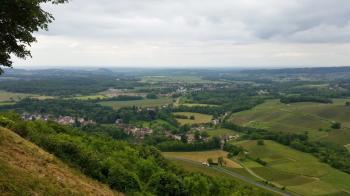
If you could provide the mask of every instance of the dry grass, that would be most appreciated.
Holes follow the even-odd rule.
[[[223,156],[225,161],[226,161],[226,167],[235,168],[241,168],[241,166],[237,163],[232,160],[228,159],[227,158],[227,152],[220,150],[216,150],[212,151],[208,151],[192,152],[165,152],[162,154],[166,157],[175,158],[181,158],[190,160],[202,163],[203,162],[207,162],[208,157],[209,158],[212,158],[214,161],[215,162],[217,161],[218,157]]]
[[[78,171],[70,168],[55,157],[33,144],[27,141],[8,129],[0,128],[0,136],[2,139],[0,143],[0,160],[3,166],[7,168],[4,173],[9,176],[14,176],[19,179],[12,181],[6,181],[6,177],[0,179],[0,185],[10,187],[14,190],[18,189],[22,189],[26,191],[30,190],[30,193],[24,193],[22,194],[35,195],[46,195],[50,194],[65,195],[69,193],[71,195],[117,195],[119,194],[110,190],[107,186],[97,182],[85,176]],[[25,187],[28,180],[23,179],[28,179],[36,183]],[[50,193],[47,191],[53,191]],[[0,188],[0,193],[2,193]]]

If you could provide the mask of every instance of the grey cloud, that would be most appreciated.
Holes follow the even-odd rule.
[[[313,29],[322,28],[337,28],[340,32],[348,30],[350,17],[350,0],[291,0],[287,1],[277,0],[223,0],[219,1],[207,0],[101,0],[73,0],[62,8],[49,6],[48,9],[52,10],[57,19],[49,32],[44,34],[61,34],[74,36],[99,37],[112,37],[120,39],[143,39],[176,41],[181,40],[199,40],[203,41],[224,40],[235,42],[249,42],[259,40],[275,40],[285,42],[337,42],[341,40],[349,42],[348,34],[332,32],[332,35],[316,36],[311,35]]]

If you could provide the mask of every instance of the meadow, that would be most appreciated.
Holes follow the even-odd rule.
[[[209,135],[210,137],[221,136],[232,136],[239,135],[239,133],[232,130],[227,129],[223,128],[215,128],[211,129],[207,129],[205,130]]]
[[[102,105],[102,106],[106,106],[111,107],[114,109],[118,109],[124,107],[130,107],[134,106],[146,108],[144,107],[159,107],[163,105],[171,104],[173,101],[171,98],[163,97],[160,98],[156,99],[145,99],[141,100],[125,101],[103,101],[98,103]]]
[[[318,159],[309,154],[298,151],[295,150],[272,141],[264,141],[264,145],[258,145],[256,141],[250,140],[252,141],[242,141],[235,144],[241,146],[248,151],[248,156],[253,159],[246,158],[242,163],[244,167],[268,181],[278,185],[284,187],[293,192],[304,195],[334,195],[345,195],[350,193],[350,175],[339,171],[325,164],[318,161]],[[257,158],[259,158],[268,164],[264,166],[254,161],[252,161]]]
[[[190,125],[195,124],[199,124],[210,123],[213,117],[212,115],[208,115],[204,114],[189,112],[175,112],[174,115],[181,115],[186,116],[189,118],[187,119],[183,119],[177,118],[176,120],[182,125],[188,124]],[[194,116],[194,119],[190,119],[190,116]]]
[[[231,117],[232,122],[240,125],[266,129],[273,131],[277,131],[299,133],[303,133],[307,131],[311,140],[320,140],[333,142],[342,145],[347,145],[350,138],[350,107],[345,105],[346,99],[336,99],[333,104],[309,103],[303,103],[283,104],[276,100],[270,100],[249,110],[233,114]],[[335,130],[330,127],[333,122],[340,122],[342,125],[342,130]]]
[[[11,105],[15,104],[15,102],[19,101],[22,99],[26,98],[30,98],[41,99],[39,100],[54,98],[49,96],[44,96],[33,94],[19,93],[15,93],[4,91],[0,91],[0,106],[7,105]]]
[[[242,168],[239,164],[227,158],[227,152],[220,150],[212,150],[214,151],[210,151],[190,152],[163,152],[162,154],[167,158],[180,158],[193,161],[200,163],[207,162],[208,157],[209,158],[212,158],[214,162],[217,162],[218,157],[222,156],[226,162],[226,167],[231,168]]]
[[[179,105],[190,107],[198,107],[196,106],[203,107],[219,107],[217,105],[207,104],[192,103],[184,103]]]

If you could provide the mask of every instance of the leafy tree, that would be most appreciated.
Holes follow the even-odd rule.
[[[146,96],[147,99],[157,99],[158,97],[156,94],[152,93],[148,94]]]
[[[264,140],[257,140],[257,145],[261,145],[260,146],[264,145]]]
[[[211,166],[213,163],[214,163],[212,158],[208,158],[207,161]]]
[[[130,191],[139,191],[141,187],[139,180],[136,174],[133,173],[123,168],[123,166],[119,165],[114,165],[110,170],[109,175],[109,180],[108,180],[111,187],[116,189],[118,190],[122,190],[123,192]]]
[[[166,196],[175,195],[184,195],[185,191],[184,186],[182,182],[176,175],[168,173],[163,172],[159,172],[159,173],[154,174],[151,178],[148,185],[148,189],[153,193],[156,195],[162,195]]]
[[[50,2],[56,4],[67,2],[67,0],[2,0],[0,4],[0,50],[0,66],[11,67],[12,68],[11,53],[20,58],[25,58],[31,55],[30,51],[26,48],[32,43],[36,41],[36,39],[32,34],[40,29],[48,30],[48,24],[51,23],[54,18],[50,13],[44,11],[41,6],[43,2],[44,3]],[[0,74],[3,73],[3,69],[0,67]]]
[[[331,125],[331,128],[336,129],[340,129],[341,127],[341,123],[337,122],[333,122]]]
[[[210,194],[208,179],[198,174],[195,174],[191,176],[186,176],[183,181],[184,181],[184,185],[187,191],[188,191],[188,195],[199,196],[209,196]]]
[[[221,166],[225,165],[224,164],[224,160],[223,156],[219,156],[221,157],[218,157],[218,164]]]
[[[200,139],[200,133],[197,129],[194,134],[194,137],[196,141],[199,141]]]

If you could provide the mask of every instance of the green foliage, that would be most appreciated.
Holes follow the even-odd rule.
[[[214,163],[213,159],[212,158],[208,158],[207,160],[208,164],[213,165]]]
[[[229,152],[228,157],[229,158],[231,158],[238,155],[241,152],[243,152],[243,148],[241,147],[236,146],[227,142],[224,145],[223,151],[224,150],[228,152]]]
[[[258,158],[255,159],[256,162],[264,166],[268,164],[266,163],[268,162],[264,161],[258,157]]]
[[[120,80],[115,80],[115,76],[92,74],[87,74],[81,73],[76,76],[69,76],[73,73],[59,73],[63,75],[55,76],[44,76],[48,73],[38,73],[31,76],[18,76],[18,80],[9,80],[5,82],[0,83],[0,89],[5,90],[9,92],[26,93],[31,93],[43,95],[54,96],[63,96],[72,98],[76,95],[90,95],[93,93],[98,93],[102,91],[108,90],[110,88],[119,88],[128,89],[133,88],[140,85],[135,79],[131,78],[122,78],[122,76]],[[136,97],[132,99],[140,99],[140,97]],[[126,99],[125,97],[115,99]]]
[[[341,127],[341,123],[337,122],[332,122],[331,127],[333,129],[340,129]]]
[[[56,4],[66,2],[66,0],[47,0],[23,1],[3,0],[0,5],[0,40],[1,44],[0,49],[0,65],[8,67],[12,67],[12,62],[10,59],[12,54],[20,58],[25,58],[31,56],[30,51],[25,47],[30,46],[31,43],[36,41],[36,39],[32,34],[40,29],[47,30],[48,28],[48,24],[54,19],[52,15],[42,9],[42,3],[51,2]],[[0,66],[0,75],[3,71]]]
[[[261,145],[259,146],[264,145],[264,140],[257,140],[257,145]]]
[[[160,172],[153,174],[147,186],[149,191],[156,195],[172,196],[173,195],[184,195],[185,193],[185,188],[181,179],[175,175],[170,173]]]
[[[146,95],[146,98],[149,99],[157,99],[158,98],[157,94],[153,93],[150,93]]]
[[[108,173],[108,184],[109,184],[111,188],[124,192],[136,192],[141,190],[141,185],[137,175],[135,173],[131,172],[126,169],[121,165],[117,164],[114,164],[110,169]]]
[[[147,146],[132,145],[124,141],[120,141],[107,137],[90,133],[98,132],[103,127],[93,127],[91,132],[86,126],[84,132],[70,127],[59,125],[53,122],[35,121],[23,121],[14,115],[8,113],[0,115],[1,116],[8,119],[14,121],[14,124],[8,124],[9,128],[20,134],[46,150],[79,169],[87,175],[100,181],[108,184],[112,188],[127,193],[136,194],[141,193],[146,195],[151,193],[157,195],[198,195],[198,190],[195,188],[203,185],[205,194],[209,191],[209,195],[214,195],[226,193],[240,192],[244,193],[252,188],[237,186],[231,186],[234,182],[226,182],[206,176],[201,177],[200,182],[193,184],[188,181],[192,176],[192,174],[187,173],[171,164],[162,156],[158,150],[153,147]],[[263,193],[259,191],[252,191],[258,195]]]
[[[282,97],[280,100],[281,103],[289,104],[290,103],[304,102],[308,102],[325,103],[333,103],[332,99],[320,97],[312,96],[289,96],[287,97]]]
[[[179,141],[167,141],[157,144],[156,147],[160,149],[162,151],[170,152],[174,152],[197,151],[202,151],[218,149],[220,148],[220,138],[216,137],[212,137],[208,142],[202,142],[186,143]]]
[[[223,156],[219,156],[221,157],[218,157],[218,162],[217,160],[218,164],[218,165],[223,166],[224,164],[224,160]]]

